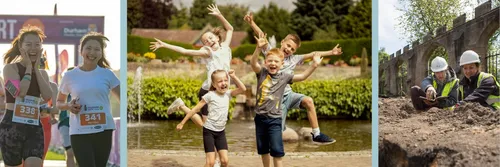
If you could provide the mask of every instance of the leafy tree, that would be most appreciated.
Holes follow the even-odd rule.
[[[292,13],[291,18],[291,23],[292,29],[298,33],[302,40],[311,40],[315,32],[320,29],[327,30],[330,25],[335,25],[337,30],[341,30],[340,23],[349,12],[349,9],[353,2],[352,0],[320,0],[322,1],[314,0],[298,0],[294,3],[296,7]],[[338,32],[339,35],[345,32]]]

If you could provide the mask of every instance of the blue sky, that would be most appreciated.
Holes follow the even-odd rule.
[[[398,23],[397,17],[403,13],[396,10],[395,6],[398,4],[396,0],[379,0],[379,14],[378,19],[379,17],[379,23],[378,27],[379,31],[379,48],[385,48],[385,51],[389,54],[395,53],[397,50],[402,49],[407,44],[406,40],[402,38],[403,36],[396,30],[396,26]]]

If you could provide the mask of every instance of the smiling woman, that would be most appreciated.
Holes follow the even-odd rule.
[[[71,140],[71,146],[79,166],[99,167],[107,164],[112,145],[112,136],[115,125],[111,112],[109,95],[110,93],[119,99],[120,95],[120,81],[109,68],[109,64],[105,57],[104,51],[107,39],[104,35],[94,32],[90,32],[81,39],[80,48],[79,50],[83,59],[83,64],[65,73],[61,82],[57,105],[60,110],[66,110],[71,112],[70,117],[70,128],[69,132]],[[72,100],[67,102],[68,95],[72,95]]]

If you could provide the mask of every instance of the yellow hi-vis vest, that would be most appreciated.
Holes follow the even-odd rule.
[[[499,110],[500,108],[500,96],[490,95],[489,95],[486,101],[487,104],[491,106],[497,110]],[[488,73],[480,72],[479,76],[478,77],[477,86],[478,88],[482,80],[489,77],[493,77],[494,80],[498,88],[500,89],[500,85],[499,83],[493,75]],[[464,94],[463,86],[461,85],[459,88],[459,90],[461,94],[462,100],[465,99]]]
[[[447,97],[456,83],[460,80],[458,79],[454,79],[453,81],[449,82],[446,83],[442,91],[441,96]],[[436,90],[437,88],[437,83],[434,76],[434,73],[432,74],[433,78],[433,86]],[[449,107],[444,108],[444,109],[449,110],[453,110],[455,106],[454,105]]]

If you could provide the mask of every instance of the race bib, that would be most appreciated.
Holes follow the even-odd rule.
[[[39,125],[40,111],[40,106],[39,104],[41,100],[40,98],[31,96],[25,96],[24,98],[20,98],[20,97],[16,98],[15,102],[13,118],[12,117],[12,122],[15,122],[24,124],[35,125]]]
[[[79,126],[78,131],[82,132],[99,130],[100,129],[104,129],[106,125],[106,115],[104,111],[103,110],[103,106],[98,106],[84,105],[83,107],[82,105],[82,110],[78,115],[78,119],[80,127]]]

